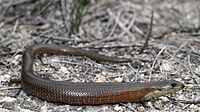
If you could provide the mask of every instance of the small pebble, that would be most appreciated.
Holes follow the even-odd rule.
[[[66,67],[62,66],[60,66],[62,67],[58,70],[65,74],[69,74],[70,73],[68,69]]]
[[[152,102],[151,103],[150,101],[146,103],[146,107],[147,106],[150,108],[154,108]]]
[[[158,109],[162,109],[162,105],[160,101],[155,101],[154,106],[155,107]]]
[[[106,80],[106,78],[105,77],[101,75],[97,75],[95,78],[95,82],[105,82]]]
[[[101,111],[99,112],[107,112],[109,110],[108,106],[103,106]]]
[[[107,73],[103,71],[100,73],[105,76],[106,74],[107,76]]]
[[[137,108],[138,112],[144,112],[145,110],[146,109],[142,106],[141,106]]]
[[[114,108],[114,110],[120,112],[118,111],[123,111],[123,108],[118,105],[117,104]]]
[[[160,99],[165,102],[168,102],[169,100],[167,97],[161,96]]]
[[[193,84],[187,84],[187,88],[190,89],[194,88],[196,86]]]
[[[186,100],[186,97],[182,94],[178,96],[177,99],[182,100]]]
[[[80,107],[75,110],[80,111],[82,110],[82,107]]]
[[[199,112],[200,111],[200,107],[199,107],[196,105],[192,104],[188,107],[190,108],[197,112]]]
[[[44,105],[40,108],[40,112],[47,112],[47,108],[46,104]]]
[[[122,82],[123,80],[123,78],[121,77],[117,77],[113,79],[117,82]]]

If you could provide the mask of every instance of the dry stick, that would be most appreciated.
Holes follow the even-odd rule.
[[[148,34],[146,38],[146,40],[144,44],[139,53],[139,54],[143,53],[144,49],[148,46],[149,38],[150,40],[152,30],[153,22],[154,12],[152,10],[151,17],[150,28]]]
[[[110,16],[115,19],[116,22],[122,30],[125,30],[127,32],[128,36],[133,37],[135,37],[134,34],[132,34],[122,21],[116,19],[116,17],[112,12],[112,11],[108,9],[107,11]]]
[[[117,25],[117,23],[116,21],[108,37],[111,37],[116,29]],[[116,20],[119,21],[119,18],[121,14],[121,11],[119,11],[117,15],[117,16]]]
[[[17,52],[16,51],[12,51],[10,52],[6,52],[0,53],[0,57],[1,56],[13,55]],[[20,51],[16,54],[21,54],[24,53]]]
[[[193,76],[194,79],[196,83],[199,87],[200,89],[200,84],[198,80],[199,78],[199,76],[198,78],[194,72],[193,72],[190,61],[190,55],[188,55],[188,63],[190,72]]]
[[[134,107],[131,107],[133,106],[129,104],[131,103],[126,104],[122,103],[119,104],[128,108],[133,112],[137,112],[136,111]]]
[[[51,38],[54,36],[52,35],[56,33],[56,30],[54,30],[52,34],[51,32],[51,35],[47,36],[47,38],[41,43],[43,44],[47,43],[50,39]]]
[[[127,28],[127,30],[124,30],[119,36],[119,37],[123,37],[125,33],[126,34],[129,30],[130,32],[130,30],[133,26],[135,22],[136,15],[134,11],[133,18]],[[119,19],[118,20],[119,22]]]
[[[177,100],[177,102],[180,102],[186,104],[200,104],[200,100],[189,101],[185,100]]]
[[[8,5],[4,10],[0,16],[1,17],[5,16],[10,8],[13,6],[13,1],[9,1],[9,4]]]
[[[129,62],[128,65],[135,74],[135,81],[137,81],[138,77],[137,78],[139,69],[136,71],[132,66]]]
[[[38,13],[33,16],[33,18],[37,17],[39,15],[43,12],[52,4],[53,0],[50,0]]]
[[[135,25],[134,26],[134,30],[140,34],[140,35],[144,36],[144,32],[138,27]]]
[[[166,46],[164,46],[160,51],[156,57],[153,63],[151,69],[150,67],[150,71],[149,75],[150,73],[149,80],[150,81],[151,81],[152,73],[153,69],[158,58],[161,54],[166,48]]]
[[[176,51],[172,57],[172,60],[174,60],[176,56],[177,56],[179,51],[182,51],[180,50],[188,44],[187,42],[186,42],[182,44]]]
[[[191,53],[196,55],[199,56],[200,56],[200,52],[195,51],[191,51]]]
[[[194,105],[199,104],[200,104],[200,100],[176,100],[175,98],[169,97],[168,96],[169,99],[177,103],[190,104],[196,104]]]
[[[16,86],[12,87],[4,87],[0,88],[0,91],[4,90],[17,89],[21,89],[21,86]]]
[[[66,12],[66,0],[60,0],[59,4],[60,6],[61,15],[62,21],[66,32],[68,30],[65,17],[66,13],[65,10]],[[69,34],[69,33],[70,32],[66,33]]]
[[[17,19],[13,28],[12,34],[13,33],[15,33],[19,25],[19,20]]]

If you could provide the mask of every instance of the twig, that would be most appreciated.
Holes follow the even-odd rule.
[[[171,97],[168,97],[169,99],[177,103],[191,104],[196,104],[194,105],[199,104],[200,104],[200,100],[189,100],[191,101],[187,100],[177,100]]]
[[[3,56],[12,55],[16,53],[16,51],[10,51],[12,52],[8,52],[0,53],[0,56]],[[24,52],[20,51],[16,54],[22,54]]]
[[[49,39],[53,37],[53,34],[57,33],[56,32],[56,30],[54,30],[52,34],[51,32],[51,35],[48,35],[46,39],[42,42],[44,44],[48,42],[49,40]]]
[[[0,88],[0,91],[4,90],[17,89],[21,89],[21,86],[16,86],[12,87],[4,87]]]
[[[108,37],[111,37],[113,34],[117,26],[117,22],[116,21]],[[119,11],[116,18],[117,20],[118,22],[119,20],[119,18],[121,14],[121,11]]]
[[[200,84],[198,80],[199,78],[199,76],[198,78],[194,72],[193,72],[190,61],[190,55],[188,55],[188,60],[189,70],[192,75],[193,75],[193,79],[194,79],[196,83],[199,87],[200,89]]]
[[[138,77],[137,78],[139,69],[136,71],[132,66],[129,62],[128,65],[135,74],[135,81],[137,81]]]
[[[44,6],[43,7],[37,14],[33,15],[33,19],[34,18],[39,15],[43,12],[52,4],[53,0],[49,0],[49,2]]]
[[[176,101],[181,103],[188,104],[200,104],[200,100],[198,100],[194,101],[196,100],[192,101],[182,100],[178,100]]]
[[[12,34],[13,33],[15,33],[19,25],[19,20],[17,19],[13,28]]]
[[[195,51],[191,51],[191,53],[195,55],[200,56],[200,52]]]
[[[133,112],[136,112],[136,110],[129,104],[120,103],[120,105],[124,106],[128,108]]]
[[[129,26],[128,24],[127,30],[124,30],[119,36],[119,37],[123,37],[125,33],[126,34],[129,30],[130,31],[131,28],[133,27],[135,20],[136,15],[134,11],[133,16],[132,21],[131,19]],[[119,19],[118,18],[118,20],[119,20]]]
[[[108,9],[107,11],[112,18],[114,18],[116,23],[118,24],[121,29],[127,32],[128,36],[133,37],[135,37],[134,34],[132,34],[129,30],[124,24],[122,21],[118,20],[117,20],[116,16],[112,13],[112,11]]]
[[[150,40],[152,30],[153,22],[154,12],[152,11],[151,15],[151,19],[150,26],[148,34],[146,38],[146,40],[144,44],[139,53],[139,54],[143,53],[144,49],[148,46],[149,38]]]
[[[173,55],[172,60],[174,60],[177,55],[179,51],[182,51],[180,50],[184,48],[182,47],[184,47],[189,43],[186,42],[182,44],[176,51]]]
[[[149,77],[149,81],[151,81],[152,73],[153,69],[158,58],[161,54],[166,48],[166,46],[164,46],[159,52],[154,61],[153,62],[152,67],[150,69],[150,74],[149,72],[150,76]]]
[[[66,18],[65,20],[66,16],[66,0],[60,0],[59,4],[60,6],[61,16],[64,27],[66,32],[67,32],[68,28],[66,22]],[[68,33],[69,33],[69,32],[68,31]]]

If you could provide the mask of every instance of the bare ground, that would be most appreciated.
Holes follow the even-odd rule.
[[[146,111],[181,111],[196,112],[200,111],[200,20],[200,0],[169,0],[165,1],[161,0],[125,0],[121,1],[113,0],[108,1],[104,0],[99,1],[91,6],[85,16],[79,29],[79,33],[69,36],[67,34],[67,29],[63,23],[62,14],[58,6],[59,0],[52,1],[40,0],[42,1],[23,0],[13,1],[0,0],[1,13],[0,20],[0,75],[0,111],[6,112],[10,111],[31,112],[37,111],[44,112],[48,111],[52,112],[81,111],[89,112],[96,111],[100,112],[115,111],[137,111],[141,112]],[[39,99],[35,97],[26,95],[23,90],[19,92],[20,85],[16,84],[8,85],[6,82],[13,78],[20,78],[21,73],[22,55],[23,50],[28,46],[35,43],[47,43],[66,44],[75,47],[84,49],[111,56],[133,58],[133,63],[118,64],[102,63],[97,63],[89,59],[80,57],[48,55],[43,56],[42,60],[44,65],[37,59],[35,63],[35,71],[41,74],[48,74],[54,80],[69,80],[75,82],[127,82],[131,81],[138,82],[144,82],[162,80],[176,80],[185,84],[185,88],[181,91],[173,94],[158,98],[148,102],[140,103],[134,103],[92,106],[72,106],[64,104],[51,103]],[[153,27],[151,36],[148,42],[148,46],[146,46],[141,54],[139,53],[145,42],[150,25],[151,12],[154,11]],[[66,21],[70,20],[69,14],[71,6],[71,1],[66,6]],[[66,22],[67,27],[70,22]]]

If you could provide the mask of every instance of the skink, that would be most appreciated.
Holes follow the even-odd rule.
[[[98,61],[110,62],[115,63],[122,63],[131,62],[131,59],[120,58],[116,58],[102,55],[98,54],[85,50],[83,50],[62,45],[44,44],[36,44],[28,47],[23,53],[22,66],[21,83],[23,90],[29,94],[50,102],[58,102],[75,105],[94,105],[103,104],[120,103],[135,102],[139,102],[156,98],[168,94],[176,92],[184,88],[184,85],[180,82],[172,80],[159,81],[151,82],[136,83],[132,82],[123,82],[125,83],[118,82],[114,82],[92,83],[76,83],[65,81],[55,81],[41,78],[34,72],[33,67],[33,63],[36,56],[45,53],[51,53],[65,55],[81,56],[85,56],[91,59]]]

